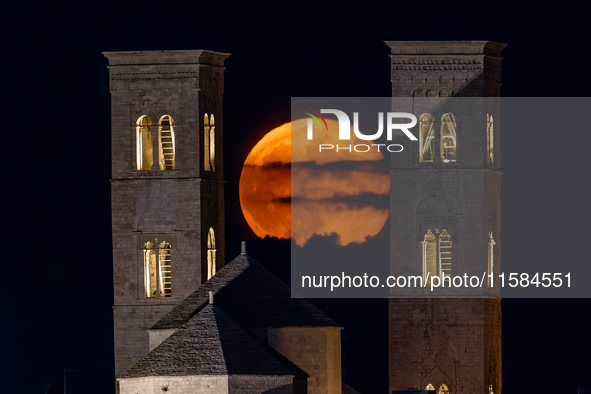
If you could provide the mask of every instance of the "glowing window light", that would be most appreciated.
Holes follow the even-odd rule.
[[[439,238],[439,268],[438,272],[441,276],[442,273],[445,276],[451,276],[452,260],[452,244],[451,237],[444,228]]]
[[[144,115],[136,121],[136,151],[137,171],[145,171],[150,170],[153,163],[153,148],[152,125],[151,120],[148,116]]]
[[[456,160],[457,132],[456,132],[457,126],[455,116],[451,113],[447,113],[442,116],[441,121],[441,133],[440,137],[441,149],[441,157],[444,163],[455,162]]]
[[[157,264],[155,251],[154,246],[151,242],[147,242],[144,246],[144,267],[145,289],[145,294],[146,298],[155,298],[157,293],[156,270]]]
[[[491,232],[489,233],[488,250],[488,287],[492,287],[492,281],[493,279],[491,274],[495,273],[494,272],[494,247],[496,244],[493,237],[493,233]]]
[[[164,241],[155,249],[153,242],[146,242],[143,249],[144,261],[144,276],[145,298],[169,298],[172,294],[171,267],[171,245]]]
[[[437,276],[437,262],[436,245],[435,236],[429,228],[427,232],[428,233],[424,236],[424,240],[422,242],[423,268],[423,277],[426,282],[428,277]],[[430,278],[428,282],[430,284]]]
[[[439,387],[438,392],[438,394],[448,394],[449,392],[449,391],[448,387],[444,384],[443,384]]]
[[[210,118],[209,140],[209,160],[212,172],[215,172],[215,121],[213,113]]]
[[[204,170],[207,171],[211,171],[210,158],[210,127],[208,114],[206,113],[204,116]]]
[[[494,163],[494,127],[493,116],[488,114],[487,115],[487,162],[490,163]]]
[[[216,255],[215,234],[213,228],[210,228],[208,232],[207,249],[207,260],[208,264],[207,273],[207,277],[208,281],[216,272]]]
[[[171,258],[170,243],[163,241],[159,246],[159,292],[161,298],[167,298],[171,297],[172,290],[171,273]]]
[[[162,171],[175,169],[175,140],[173,118],[169,115],[165,115],[160,118],[159,125],[159,160],[160,170]]]
[[[425,113],[421,115],[419,120],[420,124],[420,140],[419,144],[420,152],[420,162],[432,162],[435,154],[434,140],[435,136],[434,130],[434,118],[430,113]]]
[[[429,228],[422,242],[422,258],[423,278],[426,283],[429,284],[432,277],[436,276],[441,277],[451,276],[452,266],[452,244],[451,235],[444,228],[438,238]],[[428,276],[430,280],[426,280]]]

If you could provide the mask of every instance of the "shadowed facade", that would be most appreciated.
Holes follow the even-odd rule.
[[[413,111],[418,120],[419,144],[392,157],[391,172],[391,264],[393,275],[397,266],[409,264],[414,275],[436,274],[455,275],[470,264],[482,273],[488,269],[494,258],[494,273],[500,268],[500,202],[501,172],[500,129],[491,127],[491,116],[497,119],[496,112],[482,113],[481,127],[469,128],[451,113],[438,113],[436,108],[421,108],[419,100],[413,100]],[[501,301],[497,298],[391,298],[389,302],[389,372],[390,390],[427,389],[463,394],[501,393]],[[501,83],[501,51],[506,45],[484,41],[438,41],[434,42],[386,42],[391,49],[392,97],[437,98],[454,97],[498,97]]]

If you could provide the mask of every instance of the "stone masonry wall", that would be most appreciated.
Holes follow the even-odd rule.
[[[109,60],[111,102],[112,172],[112,201],[115,343],[115,361],[116,375],[123,372],[148,352],[150,344],[147,329],[206,280],[207,265],[206,260],[207,232],[211,226],[216,234],[217,270],[225,263],[223,160],[223,62],[228,55],[209,51],[148,51],[144,52],[113,52],[104,54]],[[152,124],[154,163],[158,163],[158,149],[159,121],[165,114],[173,118],[175,169],[162,171],[156,164],[149,170],[137,171],[137,119],[148,115]],[[154,242],[168,241],[171,245],[172,296],[168,298],[145,298],[142,246],[147,240]],[[216,171],[204,171],[204,117],[205,113],[215,116],[216,154]]]
[[[269,394],[306,394],[305,386],[301,387],[297,383],[293,384],[295,379],[291,376],[263,376],[241,375],[229,375],[229,394],[258,394],[262,393]]]
[[[487,163],[485,125],[487,108],[483,107],[480,113],[458,120],[457,159],[455,163],[419,163],[417,144],[403,155],[393,155],[391,175],[391,266],[393,275],[422,275],[421,243],[427,230],[447,229],[452,238],[452,275],[467,272],[482,275],[487,266],[488,233],[493,231],[496,243],[495,266],[500,266],[500,150],[495,149],[495,163]],[[437,389],[444,383],[452,393],[486,394],[491,383],[496,394],[501,393],[501,314],[500,299],[411,299],[391,298],[389,304],[389,358],[390,390],[424,389],[430,383]],[[387,42],[391,49],[392,97],[478,97],[499,95],[502,44],[480,41],[443,41],[439,42]],[[439,127],[441,114],[434,113],[436,131]],[[500,141],[500,131],[495,127],[495,145]],[[414,108],[418,117],[429,109]]]
[[[340,394],[342,389],[341,378],[341,350],[340,341],[341,329],[336,327],[282,327],[280,328],[270,328],[268,334],[268,344],[286,357],[309,375],[307,389],[308,394]]]
[[[500,374],[501,337],[500,316],[500,300],[480,299],[390,299],[389,308],[390,390],[423,389],[430,383],[437,389],[444,383],[452,393],[488,393],[488,384],[494,384],[496,392],[501,389]]]
[[[229,388],[228,377],[225,375],[215,375],[211,376],[194,376],[172,377],[148,377],[140,378],[118,379],[120,394],[163,394],[162,388],[167,386],[169,393],[212,394],[229,394]]]

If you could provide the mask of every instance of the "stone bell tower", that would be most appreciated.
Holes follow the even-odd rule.
[[[112,209],[115,365],[116,375],[120,375],[149,351],[148,329],[165,314],[189,295],[225,264],[224,243],[223,109],[222,105],[224,61],[228,54],[202,50],[119,52],[103,53],[109,61],[112,127]]]
[[[392,97],[407,97],[419,122],[415,128],[417,141],[402,153],[393,155],[391,167],[391,268],[410,263],[409,274],[457,276],[472,266],[474,272],[500,272],[500,202],[501,172],[500,129],[493,121],[498,120],[498,106],[483,105],[483,110],[469,119],[436,107],[428,108],[420,98],[459,97],[498,97],[501,83],[501,51],[506,45],[487,41],[441,41],[437,42],[386,42],[391,49]],[[501,301],[497,298],[391,298],[389,302],[389,390],[427,389],[460,394],[501,394]]]

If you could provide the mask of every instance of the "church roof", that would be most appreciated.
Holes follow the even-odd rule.
[[[163,342],[130,368],[121,378],[132,378],[152,376],[234,375],[254,375],[275,376],[279,375],[302,376],[309,376],[283,356],[267,345],[259,342],[242,329],[216,305],[210,304],[203,308]]]
[[[342,394],[359,394],[359,393],[348,385],[346,383],[342,382]]]
[[[215,303],[229,315],[241,326],[247,329],[267,327],[338,327],[339,325],[308,301],[302,298],[292,298],[290,288],[282,281],[254,259],[246,254],[241,254],[225,266],[217,273],[155,324],[151,329],[174,329],[185,323],[200,310],[208,304],[209,292],[215,292]]]

